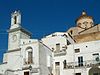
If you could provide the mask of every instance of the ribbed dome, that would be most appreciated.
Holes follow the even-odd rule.
[[[79,16],[76,20],[76,22],[81,19],[86,18],[93,19],[92,16],[88,16],[85,11],[83,11],[81,16]]]

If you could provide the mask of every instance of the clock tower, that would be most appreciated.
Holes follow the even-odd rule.
[[[20,40],[23,39],[30,39],[31,35],[30,32],[25,29],[21,27],[21,13],[18,11],[16,11],[12,13],[11,16],[11,25],[9,30],[8,31],[8,51],[10,51],[19,50],[20,48]]]

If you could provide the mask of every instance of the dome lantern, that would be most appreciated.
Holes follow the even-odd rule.
[[[76,20],[77,27],[78,27],[83,30],[87,29],[93,26],[94,24],[92,16],[88,16],[86,12],[84,10],[81,15],[82,16],[79,16]]]

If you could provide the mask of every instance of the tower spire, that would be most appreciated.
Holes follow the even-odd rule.
[[[15,28],[20,27],[21,23],[21,15],[20,11],[14,11],[11,15],[11,28],[9,29],[11,29]]]

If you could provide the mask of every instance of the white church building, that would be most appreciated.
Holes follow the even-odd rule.
[[[0,66],[0,75],[48,75],[52,73],[51,70],[52,72],[52,62],[51,64],[52,57],[52,53],[51,49],[44,44],[40,41],[36,39],[32,39],[30,38],[31,36],[30,32],[25,29],[21,27],[21,16],[20,12],[16,11],[13,14],[12,12],[11,19],[11,26],[9,30],[8,31],[8,49],[6,53],[5,53],[3,58],[3,62]]]
[[[9,30],[8,31],[9,35],[8,36],[8,49],[3,58],[3,62],[4,63],[0,64],[0,75],[100,75],[100,24],[95,24],[93,19],[90,15],[89,17],[85,11],[84,12],[83,10],[82,15],[77,18],[75,22],[76,23],[76,27],[72,27],[68,30],[65,32],[56,32],[44,37],[39,40],[35,39],[31,39],[31,33],[25,29],[21,27],[21,16],[20,12],[16,11],[13,14],[12,12],[11,21],[11,26]]]

